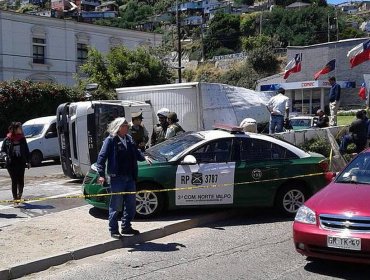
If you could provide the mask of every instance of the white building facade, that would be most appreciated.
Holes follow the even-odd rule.
[[[142,45],[159,46],[162,41],[162,36],[158,34],[123,29],[76,22],[76,21],[42,17],[9,12],[0,11],[0,81],[13,80],[17,79],[39,81],[49,81],[71,86],[75,84],[74,76],[77,71],[79,66],[83,63],[87,56],[88,47],[93,47],[103,53],[107,53],[112,47],[119,45],[124,45],[130,49],[134,49]]]

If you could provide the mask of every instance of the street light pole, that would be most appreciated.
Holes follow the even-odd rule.
[[[178,82],[180,83],[182,82],[181,71],[181,35],[180,37],[181,31],[181,27],[179,17],[178,4],[178,0],[176,0],[176,21],[177,25],[178,43]]]

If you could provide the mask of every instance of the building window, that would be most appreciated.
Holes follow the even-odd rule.
[[[33,38],[33,63],[44,64],[45,64],[45,47],[46,49],[45,39],[37,38]]]
[[[77,44],[77,60],[80,65],[86,62],[88,54],[88,46],[86,44],[78,43]]]

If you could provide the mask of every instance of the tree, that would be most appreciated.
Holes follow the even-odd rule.
[[[239,50],[240,44],[239,45],[240,27],[240,17],[236,15],[227,14],[221,13],[217,13],[214,17],[210,22],[208,30],[204,39],[204,45],[205,53],[208,58],[212,57],[215,51],[220,48],[223,48],[235,51]]]
[[[159,84],[170,83],[172,79],[172,75],[167,65],[160,59],[149,53],[149,49],[141,47],[135,50],[130,50],[122,45],[111,49],[105,56],[95,49],[89,49],[87,62],[80,67],[82,73],[77,77],[80,83],[80,87],[87,83],[98,83],[102,91],[111,91],[118,87],[141,86]],[[84,79],[83,75],[87,75],[87,79]]]
[[[263,73],[267,75],[269,75],[273,74],[277,72],[279,68],[279,63],[276,57],[272,51],[271,48],[265,46],[263,47],[254,49],[248,53],[248,61],[256,72],[259,73]]]

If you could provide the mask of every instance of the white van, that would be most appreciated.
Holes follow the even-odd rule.
[[[56,116],[48,116],[29,120],[22,125],[24,134],[26,138],[29,148],[31,156],[31,166],[40,166],[42,161],[51,159],[58,161],[60,160],[58,139],[56,127]]]

